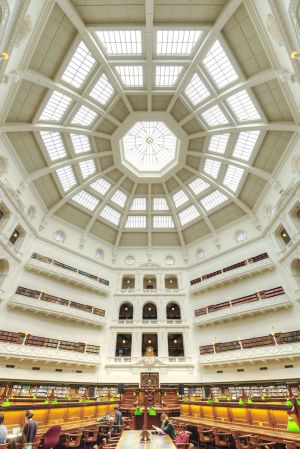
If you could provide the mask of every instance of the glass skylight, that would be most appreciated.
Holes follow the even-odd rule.
[[[179,207],[188,201],[188,197],[183,190],[180,190],[173,195],[173,200],[176,207],[177,208]]]
[[[204,172],[210,175],[214,178],[217,178],[221,164],[221,162],[214,160],[208,159],[205,161],[204,168]]]
[[[110,222],[117,226],[119,223],[121,215],[122,214],[113,208],[107,205],[106,205],[102,211],[101,210],[100,216]]]
[[[204,65],[216,84],[218,88],[222,88],[229,84],[238,79],[238,76],[234,68],[225,52],[222,47],[219,41],[217,40],[212,47],[206,56],[203,61]]]
[[[176,145],[176,138],[166,126],[163,122],[137,122],[123,138],[124,159],[139,171],[146,172],[153,171],[158,172],[175,159]]]
[[[67,154],[64,144],[61,137],[60,133],[56,132],[41,131],[40,134],[47,151],[51,161],[54,161],[65,157]]]
[[[240,133],[236,144],[233,151],[233,156],[240,159],[247,161],[249,160],[253,151],[259,135],[261,131],[245,131],[247,132],[242,132]]]
[[[72,200],[91,211],[93,211],[99,202],[99,200],[95,197],[87,192],[83,190],[72,197]]]
[[[84,179],[93,174],[96,170],[95,162],[92,158],[91,160],[88,160],[80,162],[79,164],[82,176]]]
[[[226,100],[236,117],[240,121],[249,121],[261,119],[261,117],[253,103],[249,95],[246,90],[237,93],[227,98]]]
[[[158,198],[153,198],[153,210],[158,211],[170,210],[169,209],[168,204],[166,199],[161,197],[156,197]]]
[[[57,122],[62,118],[70,104],[71,98],[57,91],[54,91],[48,101],[39,119],[40,120],[52,121]]]
[[[144,197],[135,197],[133,201],[131,206],[131,210],[138,211],[142,211],[146,210],[146,198]]]
[[[80,43],[63,74],[62,78],[66,83],[70,84],[76,88],[80,88],[88,76],[96,62],[95,60],[86,46],[82,41]]]
[[[140,215],[134,216],[129,215],[126,222],[125,228],[146,228],[146,216],[144,215]]]
[[[206,190],[209,186],[209,184],[201,179],[199,178],[197,178],[189,184],[189,186],[195,195],[197,195]]]
[[[208,151],[217,153],[222,154],[226,153],[225,152],[229,137],[229,134],[220,134],[218,135],[214,135],[211,137],[208,149]]]
[[[89,95],[101,104],[104,105],[107,103],[112,96],[114,92],[114,90],[112,86],[108,80],[105,74],[102,74],[100,78],[93,88],[89,94]]]
[[[114,66],[119,75],[123,84],[128,87],[132,87],[143,86],[144,83],[143,78],[143,66],[139,65],[130,65],[128,66],[122,65],[118,66]]]
[[[238,167],[233,165],[229,165],[227,168],[223,183],[226,186],[230,189],[235,192],[236,191],[244,172],[244,169]]]
[[[221,192],[217,190],[216,190],[202,199],[201,202],[206,211],[208,211],[221,204],[227,200],[228,198]]]
[[[173,219],[172,217],[168,215],[167,216],[161,215],[154,216],[156,215],[153,216],[153,228],[157,228],[155,229],[162,228],[174,228],[174,224]]]
[[[66,166],[56,170],[57,175],[59,179],[63,189],[65,192],[69,190],[74,186],[77,184],[77,183],[72,166]]]
[[[91,184],[90,187],[96,191],[97,192],[104,196],[107,192],[111,186],[111,184],[103,178],[99,178],[99,179]]]
[[[216,126],[229,123],[226,117],[218,105],[216,105],[201,114],[202,118],[204,119],[208,126]]]
[[[121,190],[117,190],[114,194],[111,199],[113,202],[121,207],[124,207],[125,204],[127,199],[127,195],[123,192]]]
[[[72,121],[71,124],[78,124],[84,126],[89,126],[95,119],[97,115],[97,113],[83,105],[80,108],[77,112]]]
[[[194,106],[198,104],[210,95],[210,93],[203,82],[202,81],[197,73],[195,73],[187,86],[185,90],[185,94]]]
[[[106,31],[97,31],[96,34],[108,55],[137,55],[142,53],[142,36],[141,31],[137,30],[108,30]]]
[[[90,141],[88,136],[84,135],[76,134],[72,134],[71,132],[70,136],[74,150],[75,154],[78,154],[90,151],[91,149]]]
[[[182,226],[188,223],[196,218],[200,215],[195,206],[193,205],[191,206],[179,213],[179,218]]]
[[[185,56],[191,54],[202,33],[196,30],[157,30],[157,46],[156,53],[162,55],[170,55]]]
[[[182,66],[175,66],[169,65],[167,66],[156,66],[156,75],[155,80],[156,86],[161,87],[168,87],[173,86],[176,84],[178,77],[182,70]]]

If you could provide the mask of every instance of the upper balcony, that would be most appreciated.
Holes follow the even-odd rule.
[[[195,314],[194,323],[200,326],[205,326],[239,318],[242,318],[246,316],[260,313],[264,313],[281,308],[287,308],[291,306],[291,302],[284,292],[283,287],[277,287],[272,289],[260,291],[250,295],[241,297],[201,308],[194,311]]]
[[[255,338],[238,340],[222,343],[215,343],[211,345],[200,346],[199,364],[206,366],[229,364],[237,364],[252,363],[258,361],[263,361],[283,359],[295,359],[300,357],[300,330],[283,333],[277,333]]]
[[[129,288],[123,288],[121,289],[116,289],[114,294],[116,295],[120,295],[125,296],[123,295],[138,296],[147,296],[151,295],[151,296],[155,295],[166,296],[175,296],[182,295],[185,293],[183,289],[175,288],[163,288],[159,289]]]
[[[166,328],[167,325],[185,327],[189,328],[190,326],[187,320],[179,319],[119,319],[117,320],[112,320],[110,327],[113,328],[120,328],[120,326],[130,328],[143,326],[144,327],[162,328]]]
[[[269,257],[268,253],[263,253],[256,256],[249,258],[213,272],[201,276],[190,281],[191,286],[190,290],[192,294],[200,293],[200,292],[221,286],[243,278],[252,276],[267,270],[272,270],[275,266],[271,259]]]
[[[165,357],[130,357],[132,356],[124,357],[117,357],[108,357],[105,367],[107,368],[128,369],[132,369],[137,368],[139,371],[141,368],[148,369],[154,368],[157,369],[161,368],[164,369],[172,368],[179,369],[190,370],[194,368],[194,365],[191,357],[179,356],[181,357],[171,357],[173,356]]]
[[[278,253],[278,257],[280,262],[284,260],[299,247],[300,243],[300,232],[296,232],[292,237],[291,235],[290,240],[282,250]]]
[[[97,276],[65,264],[54,259],[34,253],[33,253],[30,259],[26,263],[25,268],[28,270],[32,270],[55,278],[98,293],[104,295],[110,294],[109,281]]]
[[[13,332],[0,330],[0,359],[11,360],[17,360],[47,363],[81,366],[95,366],[100,364],[100,347],[83,343],[66,341],[43,337],[34,336],[20,332]]]
[[[105,325],[105,311],[99,308],[58,297],[39,291],[30,289],[24,287],[18,286],[15,294],[8,303],[10,307],[20,309],[26,311],[31,311],[35,313],[40,313],[49,316],[54,316],[66,320],[71,320],[80,323],[96,326],[101,326]]]

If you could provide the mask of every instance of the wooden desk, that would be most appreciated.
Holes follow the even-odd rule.
[[[130,431],[124,431],[117,445],[117,449],[137,449],[141,448],[146,449],[174,449],[175,447],[172,441],[168,435],[156,435],[150,432],[150,436],[151,440],[145,444],[140,442],[140,438],[141,432],[139,431],[132,430]]]

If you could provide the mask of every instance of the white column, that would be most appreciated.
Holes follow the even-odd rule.
[[[158,336],[158,356],[161,357],[168,357],[168,336],[167,332],[160,330],[159,329]]]
[[[141,357],[142,339],[142,334],[140,329],[137,329],[132,332],[132,341],[131,356],[134,357]]]

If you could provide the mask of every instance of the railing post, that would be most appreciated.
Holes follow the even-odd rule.
[[[230,306],[231,307],[232,307],[232,303],[230,298],[228,298],[228,299]]]
[[[212,344],[213,348],[213,353],[215,354],[216,353],[215,344],[217,343],[213,342]]]
[[[244,350],[241,338],[239,337],[237,337],[238,342],[240,346],[241,350]]]
[[[259,291],[256,291],[256,295],[259,301],[261,298],[261,296]]]
[[[41,300],[42,300],[44,293],[45,292],[41,291],[38,299]]]
[[[209,313],[208,309],[208,305],[205,305],[207,315]]]

